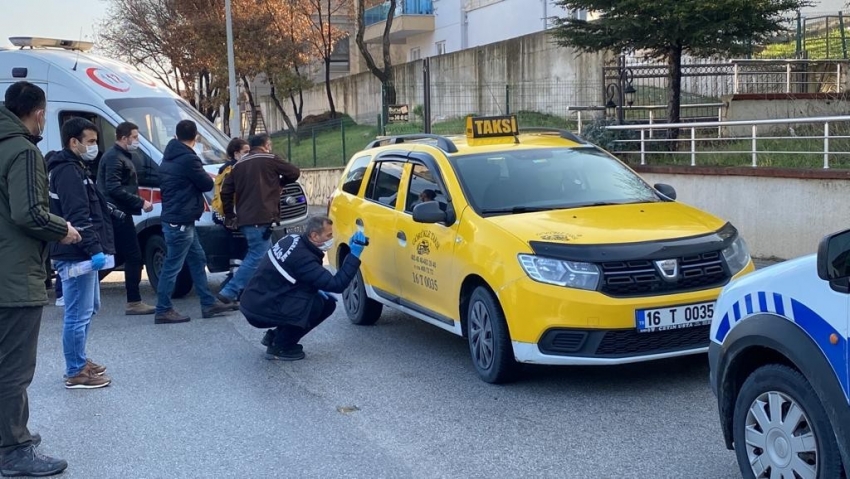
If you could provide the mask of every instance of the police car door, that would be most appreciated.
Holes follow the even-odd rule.
[[[409,158],[410,173],[406,175],[407,180],[404,190],[403,213],[399,215],[398,224],[399,243],[396,247],[396,259],[403,298],[411,304],[404,304],[450,327],[454,327],[454,317],[458,315],[457,296],[454,292],[453,255],[457,224],[450,216],[449,223],[418,223],[413,220],[412,211],[417,204],[433,199],[443,211],[449,210],[450,201],[436,162],[430,155],[414,151]]]

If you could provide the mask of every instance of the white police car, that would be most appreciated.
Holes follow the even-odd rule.
[[[850,316],[850,229],[823,238],[817,253],[768,267],[734,281],[725,287],[717,302],[712,323],[709,353],[711,386],[717,398],[722,428],[727,447],[735,451],[744,478],[829,479],[850,477],[850,399],[848,347],[848,323]]]

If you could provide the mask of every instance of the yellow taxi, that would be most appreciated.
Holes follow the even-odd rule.
[[[358,276],[344,293],[342,303],[352,323],[374,325],[386,305],[467,339],[475,370],[485,382],[498,383],[515,379],[522,363],[557,365],[607,365],[644,361],[707,352],[715,299],[731,279],[755,270],[746,243],[731,223],[677,201],[675,190],[670,185],[648,183],[616,157],[567,131],[535,128],[519,130],[515,116],[468,118],[464,136],[414,135],[380,137],[351,158],[328,204],[337,238],[348,238],[359,228],[369,239]],[[350,249],[343,242],[329,252],[330,265],[339,265]]]

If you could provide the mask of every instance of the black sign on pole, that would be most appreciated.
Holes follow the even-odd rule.
[[[409,106],[405,104],[406,105],[388,105],[388,123],[398,123],[409,122]]]
[[[426,57],[423,61],[423,75],[424,79],[423,86],[423,123],[424,133],[431,134],[431,96],[430,73],[430,57]]]

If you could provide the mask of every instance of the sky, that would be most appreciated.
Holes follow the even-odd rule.
[[[96,26],[105,18],[109,0],[0,0],[0,46],[11,46],[7,38],[14,36],[34,36],[75,40],[79,40],[82,31],[82,39],[89,41],[93,38]]]

